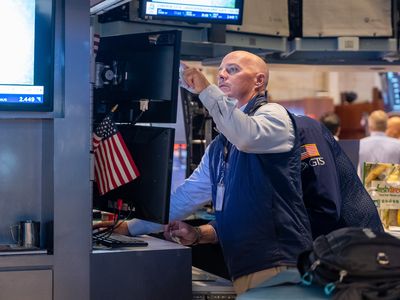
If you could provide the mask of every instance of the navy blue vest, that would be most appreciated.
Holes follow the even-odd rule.
[[[327,128],[319,122],[310,118],[303,116],[294,116],[295,121],[298,128],[301,144],[314,144],[319,153],[318,157],[308,158],[302,161],[302,175],[303,196],[304,202],[309,214],[314,239],[322,234],[327,234],[333,230],[345,227],[353,227],[370,228],[378,232],[384,231],[376,207],[367,191],[360,180],[352,163]]]
[[[239,151],[236,147],[227,141],[223,135],[218,135],[210,146],[209,153],[210,178],[212,185],[212,196],[214,207],[216,203],[217,184],[222,180],[225,190],[222,210],[216,212],[216,227],[226,263],[233,279],[258,271],[280,265],[295,266],[298,254],[311,246],[312,242],[308,217],[302,198],[300,174],[300,146],[297,136],[293,148],[290,152],[271,154],[252,154]],[[261,101],[265,101],[264,97],[256,97],[247,104],[245,113],[249,113]],[[225,169],[224,158],[227,151]]]

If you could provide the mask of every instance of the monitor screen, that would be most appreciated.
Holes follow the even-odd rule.
[[[172,173],[173,153],[175,130],[171,128],[140,126],[117,126],[135,163],[140,173],[138,178],[107,193],[100,197],[95,183],[93,186],[93,208],[113,213],[117,212],[118,198],[123,201],[120,217],[125,218],[138,218],[163,224],[168,223]]]
[[[52,0],[2,0],[0,3],[0,39],[1,43],[0,52],[0,110],[27,111],[51,111],[53,107],[52,94],[53,72],[53,39]]]
[[[134,34],[105,37],[100,38],[99,50],[96,59],[96,82],[94,92],[94,110],[95,118],[99,119],[110,111],[115,104],[120,105],[114,119],[119,122],[133,122],[140,115],[139,122],[154,123],[176,123],[178,89],[181,31],[169,31]],[[139,101],[143,99],[149,99],[148,110],[141,114]]]
[[[385,109],[388,111],[400,112],[400,73],[396,72],[387,72],[385,73],[381,73],[380,75],[382,86],[382,96],[384,101]]]
[[[141,18],[146,18],[166,20],[173,20],[191,22],[212,23],[233,24],[242,25],[243,5],[243,0],[142,0],[140,3]]]

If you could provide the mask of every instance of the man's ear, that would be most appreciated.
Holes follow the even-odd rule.
[[[261,87],[265,86],[266,82],[265,74],[261,73],[258,73],[256,76],[256,85],[257,87]]]

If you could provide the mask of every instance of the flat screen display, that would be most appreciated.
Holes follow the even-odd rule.
[[[396,111],[396,112],[400,111],[400,73],[396,72],[387,72],[385,73],[381,73],[380,75],[382,86],[382,94],[384,101],[386,111]]]
[[[0,7],[0,110],[51,111],[53,106],[51,97],[52,87],[53,48],[52,9],[52,0],[0,0]]]
[[[142,18],[160,19],[192,22],[211,23],[234,24],[242,24],[243,6],[243,0],[142,0],[140,8]]]

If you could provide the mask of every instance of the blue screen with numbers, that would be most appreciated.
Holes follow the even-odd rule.
[[[53,41],[52,0],[0,0],[0,102],[0,110],[51,111],[53,107],[52,103],[53,63]]]
[[[233,24],[242,24],[243,6],[243,0],[141,0],[140,5],[141,17],[148,19],[156,19],[171,20],[191,22],[210,23]]]

